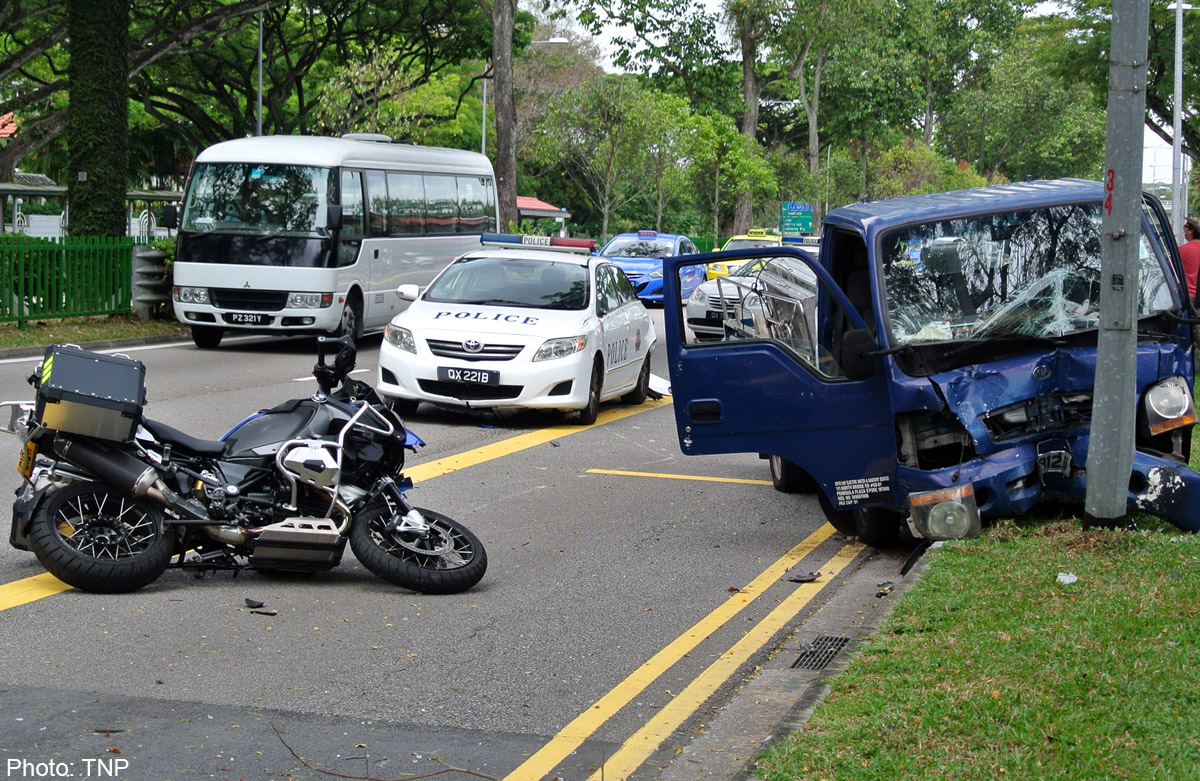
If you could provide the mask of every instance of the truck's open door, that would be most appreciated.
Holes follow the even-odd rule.
[[[869,353],[875,350],[873,303],[865,246],[859,236],[847,233],[821,250],[847,252],[847,261],[838,280],[807,254],[787,247],[671,258],[664,269],[665,301],[679,301],[678,267],[694,263],[741,259],[762,263],[751,284],[720,286],[726,292],[708,296],[709,320],[723,320],[725,338],[696,339],[680,306],[665,306],[665,327],[671,385],[681,449],[686,454],[754,452],[780,457],[806,473],[821,487],[827,512],[891,502],[896,488],[896,448],[885,363]]]

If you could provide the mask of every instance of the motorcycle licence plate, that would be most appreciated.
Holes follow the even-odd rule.
[[[499,385],[499,372],[493,370],[456,368],[448,367],[439,367],[437,373],[439,381],[470,384]]]
[[[28,479],[31,475],[37,452],[37,445],[33,442],[25,442],[18,459],[17,470],[19,474]]]
[[[253,325],[269,325],[271,319],[269,315],[253,313],[239,313],[235,312],[223,314],[225,321],[232,324]]]

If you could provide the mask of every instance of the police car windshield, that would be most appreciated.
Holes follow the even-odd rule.
[[[489,257],[461,258],[450,266],[426,291],[423,299],[432,302],[564,310],[580,310],[586,308],[589,300],[587,268],[576,263]]]
[[[1018,336],[1039,338],[1058,337],[1098,327],[1101,259],[1101,203],[1092,202],[940,221],[907,227],[882,237],[886,303],[892,332],[896,344],[980,340]],[[1139,257],[1137,316],[1141,318],[1175,306],[1160,256],[1144,234],[1138,241]]]
[[[675,254],[674,241],[665,239],[626,237],[616,237],[607,244],[601,254],[607,256],[635,257],[646,258],[663,258]]]

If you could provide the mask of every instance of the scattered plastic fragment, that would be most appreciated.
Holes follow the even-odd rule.
[[[1069,585],[1074,583],[1079,579],[1078,576],[1072,573],[1059,572],[1057,576],[1057,583],[1064,585]]]
[[[264,606],[263,602],[255,600],[249,598],[245,598],[245,603],[247,607],[252,608],[260,608]]]

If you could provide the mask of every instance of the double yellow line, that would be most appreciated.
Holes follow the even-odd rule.
[[[541,778],[554,771],[557,765],[591,736],[607,721],[712,633],[727,623],[834,533],[832,526],[824,524],[712,612],[665,647],[565,727],[550,741],[506,777],[504,781],[524,781]],[[636,732],[590,777],[589,781],[623,779],[633,772],[724,683],[812,601],[823,587],[849,567],[864,546],[857,542],[844,547],[819,567],[822,578],[799,586],[761,621],[742,637]]]

